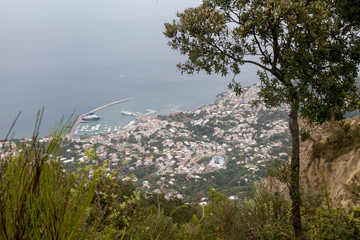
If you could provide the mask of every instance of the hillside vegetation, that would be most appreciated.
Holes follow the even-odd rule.
[[[168,200],[161,195],[147,195],[136,190],[130,181],[122,181],[122,176],[115,172],[106,172],[107,165],[80,168],[73,172],[65,172],[59,158],[61,151],[63,130],[60,129],[52,135],[52,141],[41,144],[35,136],[32,144],[23,146],[14,152],[10,144],[5,145],[1,154],[0,177],[0,239],[294,239],[294,234],[291,222],[291,211],[289,202],[277,193],[269,193],[256,186],[254,188],[254,197],[240,201],[231,200],[213,190],[209,190],[209,204],[202,207],[197,202],[185,203],[178,199]],[[349,200],[347,208],[335,205],[332,191],[324,184],[311,193],[304,192],[302,212],[305,233],[308,239],[359,239],[360,221],[360,209]],[[345,131],[343,135],[329,135],[323,147],[316,146],[314,156],[324,156],[327,142],[333,151],[342,155],[355,151],[359,132],[353,131],[356,124],[349,120],[350,128],[346,123],[337,129]],[[335,148],[336,142],[344,143],[338,140],[342,136],[356,145],[352,149]],[[355,197],[360,195],[357,185],[354,185],[349,194]],[[96,154],[90,150],[87,154],[89,158],[96,158]],[[328,162],[337,160],[328,158]]]

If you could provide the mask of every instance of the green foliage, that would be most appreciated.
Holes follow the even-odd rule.
[[[358,149],[360,146],[360,126],[355,124],[352,128],[349,123],[342,124],[337,122],[333,122],[331,126],[333,130],[331,135],[327,138],[326,142],[314,142],[313,151],[314,157],[320,157],[324,158],[328,161],[332,161],[332,160],[337,158],[342,155],[350,152],[354,149]]]
[[[347,124],[342,125],[342,127],[344,131],[345,134],[348,134],[351,128],[351,125],[349,123],[345,123]]]
[[[180,239],[177,237],[179,229],[176,224],[172,223],[172,218],[164,216],[160,207],[157,214],[153,212],[149,212],[144,209],[144,211],[150,214],[143,220],[141,224],[134,224],[129,227],[126,232],[126,237],[123,239],[175,239]]]
[[[16,154],[8,154],[1,159],[0,196],[0,230],[2,239],[187,239],[191,240],[204,239],[296,239],[292,228],[290,204],[278,195],[272,195],[255,186],[254,197],[239,201],[230,200],[223,194],[211,189],[209,193],[209,204],[203,207],[196,204],[185,204],[179,199],[167,199],[162,195],[144,195],[136,190],[131,181],[122,182],[120,172],[108,173],[106,164],[97,168],[90,167],[83,170],[81,174],[65,173],[54,155],[50,158],[52,151],[57,152],[62,138],[55,138],[45,146],[36,142],[30,147]],[[359,239],[360,213],[358,207],[348,210],[331,205],[326,190],[316,195],[303,194],[302,216],[304,221],[304,231],[307,239]],[[358,197],[359,187],[354,185],[353,191]],[[285,166],[275,165],[280,169]]]
[[[257,189],[254,198],[241,202],[228,200],[221,195],[213,191],[210,194],[212,199],[209,205],[205,206],[205,214],[203,218],[203,223],[205,230],[204,236],[209,236],[209,239],[216,239],[216,236],[221,236],[222,239],[290,239],[293,234],[291,230],[291,224],[289,212],[289,205],[281,197],[272,195]]]
[[[170,47],[189,57],[186,62],[178,65],[179,70],[190,74],[203,70],[208,73],[219,73],[224,76],[231,73],[235,75],[240,73],[240,67],[245,64],[253,64],[260,68],[258,73],[261,84],[258,100],[264,102],[267,107],[277,107],[283,104],[291,105],[289,126],[293,142],[291,172],[291,194],[293,201],[294,228],[298,238],[303,236],[300,213],[299,172],[300,166],[298,113],[310,122],[316,122],[323,123],[332,119],[341,120],[345,113],[358,108],[359,97],[355,79],[358,73],[358,64],[360,60],[360,49],[358,29],[352,20],[357,18],[344,18],[338,2],[325,0],[290,0],[286,1],[272,0],[250,0],[246,1],[230,0],[204,0],[200,6],[186,9],[181,13],[177,13],[178,20],[165,24],[165,36],[170,39],[169,43]],[[239,95],[242,90],[241,85],[234,81],[228,85]],[[354,4],[350,1],[346,1],[345,6],[351,6],[349,13],[358,10],[358,4]],[[344,25],[344,19],[352,22]],[[255,60],[248,56],[257,56]]]
[[[296,239],[291,226],[291,208],[288,202],[278,195],[272,195],[256,187],[255,197],[242,202],[232,201],[213,191],[210,194],[213,200],[205,207],[203,212],[199,211],[189,223],[183,226],[181,236],[188,236],[184,239],[288,239]],[[358,208],[351,209],[347,211],[339,207],[335,208],[331,205],[324,207],[327,197],[321,193],[315,196],[306,194],[303,198],[304,206],[302,209],[302,214],[305,225],[304,226],[305,235],[307,239],[359,239],[360,221]]]
[[[110,173],[108,161],[98,167],[88,166],[78,172],[65,172],[59,160],[65,129],[58,127],[48,143],[40,143],[35,135],[31,144],[17,151],[5,146],[0,159],[0,239],[187,239],[191,240],[204,239],[296,239],[292,226],[291,205],[278,194],[273,195],[255,186],[253,197],[242,200],[230,200],[223,194],[211,188],[208,205],[201,207],[196,203],[186,204],[179,199],[167,199],[162,195],[151,194],[147,196],[136,190],[131,181],[123,181],[120,171]],[[324,190],[315,195],[301,194],[303,203],[302,214],[304,225],[304,233],[307,239],[360,239],[360,211],[358,205],[349,210],[332,205],[325,183]],[[288,183],[288,166],[277,162],[273,175]],[[354,196],[354,205],[360,199],[359,186],[355,183],[347,188]],[[89,149],[86,156],[90,161],[97,158],[95,150]],[[351,128],[346,136],[352,136]],[[232,179],[232,171],[228,177]],[[225,175],[218,172],[219,176]]]
[[[5,154],[0,158],[0,239],[67,239],[84,238],[92,236],[94,228],[84,226],[84,222],[87,216],[87,211],[93,196],[96,182],[90,179],[84,174],[80,176],[76,174],[71,174],[65,173],[59,162],[58,154],[61,150],[61,143],[66,129],[58,125],[51,136],[52,140],[46,144],[39,143],[37,140],[37,135],[33,135],[33,140],[29,147],[25,147],[19,151],[13,152],[11,149],[5,150]]]
[[[143,199],[141,204],[143,208],[147,208],[153,206],[160,206],[163,215],[169,217],[171,217],[173,222],[179,224],[179,225],[185,223],[189,222],[191,220],[193,212],[194,211],[193,206],[186,204],[184,204],[181,200],[177,198],[173,199],[167,199],[162,195],[154,194],[152,194]]]
[[[310,138],[310,133],[309,133],[306,131],[302,131],[301,134],[301,141],[305,141]]]
[[[344,19],[345,23],[349,24],[353,26],[360,27],[360,3],[359,1],[347,0],[337,0],[335,1],[336,5],[336,8],[342,18]]]
[[[328,209],[322,208],[311,208],[309,214],[305,216],[307,220],[304,226],[306,232],[309,239],[341,239],[345,240],[352,239],[359,239],[360,235],[359,234],[359,219],[354,219],[354,211],[347,212],[341,208],[332,208]]]
[[[290,175],[291,174],[290,165],[288,161],[286,162],[282,162],[279,160],[274,160],[276,161],[272,162],[272,167],[268,169],[268,172],[269,176],[273,177],[283,183],[285,183],[290,189],[290,185],[289,184],[291,180]]]
[[[225,195],[217,192],[216,191],[215,189],[210,189],[209,197],[210,201],[214,203],[214,204],[219,203],[226,200],[227,199]]]
[[[177,66],[184,72],[191,73],[203,70],[209,73],[215,72],[224,75],[231,73],[238,74],[242,64],[253,64],[260,67],[259,77],[262,84],[260,98],[269,107],[278,106],[283,103],[288,103],[310,121],[323,122],[335,117],[340,120],[345,112],[357,106],[358,97],[354,79],[357,75],[357,65],[360,56],[356,44],[359,40],[356,27],[343,24],[343,18],[338,13],[340,2],[336,5],[334,1],[315,0],[311,1],[301,0],[282,1],[268,0],[234,1],[204,0],[200,6],[187,9],[183,12],[177,14],[178,19],[165,24],[165,34],[170,40],[169,45],[180,53],[188,56],[188,61]],[[229,86],[237,92],[241,94],[241,87],[239,83],[233,81]],[[351,5],[351,11],[358,11],[358,5],[350,1],[345,1],[344,5]],[[260,56],[257,61],[247,56]]]

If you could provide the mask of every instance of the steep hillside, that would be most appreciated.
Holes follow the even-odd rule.
[[[331,122],[321,125],[310,125],[302,122],[302,129],[309,133],[308,139],[301,142],[301,167],[300,171],[301,179],[301,185],[304,192],[308,191],[313,194],[328,191],[330,197],[335,204],[339,204],[343,206],[348,206],[353,199],[353,195],[349,193],[348,189],[353,185],[359,184],[360,172],[360,163],[359,159],[360,153],[360,115],[351,119],[348,118],[340,122]],[[262,183],[263,186],[274,192],[280,192],[289,198],[286,185],[271,177]]]

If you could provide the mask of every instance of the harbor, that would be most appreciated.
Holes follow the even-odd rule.
[[[145,120],[153,115],[157,113],[157,111],[152,109],[146,109],[146,113],[135,112],[122,109],[116,111],[121,114],[118,117],[118,122],[116,123],[113,121],[108,122],[108,117],[102,118],[102,114],[106,112],[102,112],[95,114],[95,112],[102,110],[108,107],[134,99],[134,97],[130,97],[132,98],[128,98],[103,105],[88,112],[79,116],[70,130],[66,138],[71,138],[75,135],[86,135],[99,134],[103,133],[105,134],[115,132],[119,132],[123,126],[126,126],[136,121],[141,121]]]
[[[131,98],[128,98],[109,103],[96,108],[86,113],[79,116],[74,123],[70,129],[67,135],[67,138],[70,139],[75,135],[80,133],[99,133],[100,131],[101,124],[97,123],[97,124],[94,123],[98,120],[100,120],[100,116],[96,116],[94,113],[98,111],[114,105],[129,101],[135,98],[133,97],[129,97]],[[104,131],[102,131],[107,133],[111,132],[112,127],[105,124]],[[117,131],[121,129],[121,123],[120,123],[113,129]]]

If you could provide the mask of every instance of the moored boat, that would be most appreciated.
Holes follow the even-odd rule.
[[[92,112],[87,114],[83,116],[82,115],[82,120],[86,121],[91,120],[97,120],[101,118],[101,117],[96,115]]]

